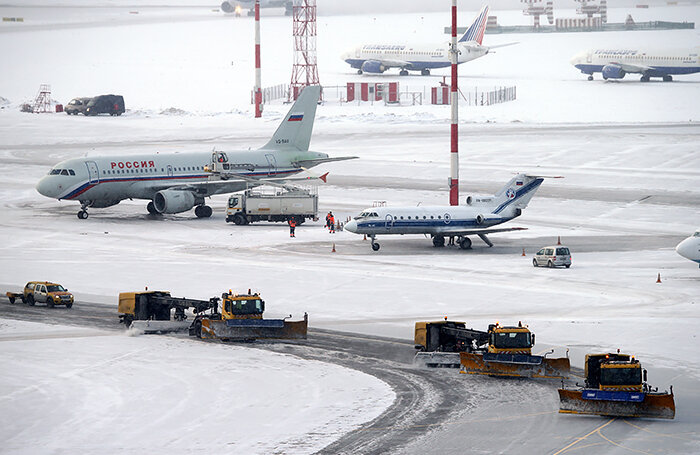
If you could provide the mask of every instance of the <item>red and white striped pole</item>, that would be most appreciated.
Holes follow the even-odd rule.
[[[459,184],[458,186],[459,174],[458,145],[458,100],[457,67],[458,58],[457,39],[457,0],[452,0],[452,31],[450,57],[451,59],[451,91],[450,95],[451,115],[451,138],[450,161],[450,176],[449,181],[450,197],[450,205],[454,206],[459,204]]]
[[[260,46],[260,1],[256,0],[255,3],[255,85],[254,89],[255,103],[255,118],[261,117],[262,113],[262,103],[261,80],[261,69]]]

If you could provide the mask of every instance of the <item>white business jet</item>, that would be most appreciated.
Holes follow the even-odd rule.
[[[431,69],[442,68],[451,66],[449,43],[393,44],[375,44],[362,45],[344,53],[341,58],[353,68],[357,69],[358,74],[369,73],[379,74],[391,68],[400,68],[400,75],[405,76],[410,71],[420,71],[422,75],[429,75]],[[486,46],[482,44],[488,16],[488,6],[484,6],[471,25],[457,43],[458,52],[458,64],[470,61],[488,54],[491,49],[507,46],[516,43],[511,43],[494,46]]]
[[[426,206],[404,207],[374,207],[363,210],[361,214],[346,224],[345,229],[352,233],[368,235],[371,239],[371,247],[375,252],[381,247],[375,240],[376,235],[399,234],[430,234],[435,247],[445,246],[445,237],[457,237],[457,241],[462,249],[469,249],[472,243],[468,235],[478,235],[489,247],[493,245],[486,234],[526,229],[521,227],[501,228],[490,228],[519,216],[541,184],[544,177],[518,174],[493,196],[487,197],[467,197],[466,206]]]
[[[685,258],[695,262],[700,265],[700,228],[693,235],[680,242],[676,247],[676,252]]]
[[[308,168],[327,162],[351,159],[356,157],[329,157],[326,153],[308,151],[321,86],[309,86],[303,90],[268,143],[258,150],[230,152],[196,152],[165,154],[90,157],[70,159],[56,165],[38,182],[36,189],[42,195],[60,200],[79,201],[81,205],[77,218],[84,219],[88,217],[88,207],[101,208],[112,206],[125,199],[148,199],[147,211],[152,214],[169,214],[183,212],[195,208],[196,217],[211,217],[212,209],[205,204],[205,198],[217,194],[236,192],[254,186],[276,181],[307,180],[309,177],[292,177]]]

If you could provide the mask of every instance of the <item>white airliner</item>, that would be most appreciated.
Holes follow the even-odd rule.
[[[616,49],[611,48],[587,50],[579,53],[572,58],[571,63],[583,73],[589,75],[588,80],[593,80],[593,74],[598,72],[602,74],[603,79],[622,79],[627,73],[636,73],[641,74],[641,82],[648,82],[652,76],[661,78],[665,81],[672,81],[672,75],[694,74],[700,71],[700,45],[691,48],[659,50],[628,48]]]
[[[430,234],[434,247],[442,247],[445,243],[445,237],[457,237],[457,241],[462,249],[469,249],[472,243],[468,235],[478,235],[489,246],[493,246],[486,234],[526,229],[517,227],[507,228],[489,228],[520,216],[522,212],[541,184],[544,177],[518,174],[493,196],[480,198],[469,196],[465,206],[426,206],[404,207],[372,207],[364,210],[345,225],[345,229],[352,233],[368,235],[371,239],[371,247],[375,252],[381,247],[375,240],[376,235],[397,234]]]
[[[291,177],[308,168],[323,163],[355,158],[351,157],[330,158],[326,153],[308,151],[321,86],[309,86],[304,89],[285,117],[268,143],[258,150],[231,152],[193,152],[183,153],[92,157],[69,159],[58,164],[38,182],[36,189],[42,195],[60,200],[80,201],[79,219],[88,218],[87,207],[102,208],[112,206],[125,199],[150,199],[146,209],[152,214],[169,214],[183,212],[194,208],[197,217],[210,217],[213,211],[205,203],[205,198],[217,194],[240,191],[248,187],[276,181],[305,180],[309,177]]]
[[[695,262],[700,265],[700,228],[693,235],[680,242],[676,247],[676,252],[685,258]]]
[[[357,74],[368,73],[381,73],[391,68],[400,68],[400,75],[408,75],[408,71],[421,71],[421,75],[429,75],[431,69],[449,67],[451,64],[449,51],[450,43],[437,43],[433,45],[427,44],[410,45],[406,44],[366,44],[344,53],[341,58],[353,68],[358,69]],[[488,6],[484,6],[470,27],[460,39],[457,45],[459,51],[458,58],[458,63],[464,63],[486,55],[490,49],[506,46],[514,43],[488,47],[482,44],[488,13]]]

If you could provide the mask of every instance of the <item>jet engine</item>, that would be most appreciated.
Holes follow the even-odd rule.
[[[473,197],[471,195],[467,197],[465,202],[466,202],[467,205],[472,205],[473,201]]]
[[[476,216],[476,223],[477,225],[481,225],[483,224],[485,219],[483,215],[480,214]]]
[[[363,63],[361,69],[363,72],[370,73],[383,73],[387,68],[382,65],[381,62],[374,60],[368,60]]]
[[[172,190],[168,189],[157,192],[153,199],[154,206],[157,212],[169,214],[183,212],[192,209],[196,203],[195,197],[193,193],[189,191]]]
[[[239,7],[240,12],[240,4],[247,3],[251,5],[254,3],[252,1],[242,0],[235,1],[231,0],[226,0],[221,3],[220,9],[226,13],[232,13],[236,12],[236,8]]]
[[[623,79],[626,73],[620,66],[616,65],[605,65],[602,69],[602,75],[604,79]]]

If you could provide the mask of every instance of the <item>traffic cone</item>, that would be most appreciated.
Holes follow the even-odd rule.
[[[522,251],[522,256],[526,256],[524,247]]]
[[[561,245],[560,235],[559,237],[558,235],[558,238],[557,245]]]
[[[336,251],[335,242],[334,244],[333,242],[332,247],[332,251],[330,252],[335,253]]]
[[[367,240],[366,233],[363,237],[363,241],[366,241]]]
[[[658,273],[657,279],[656,283],[662,283],[660,275],[660,273]]]

